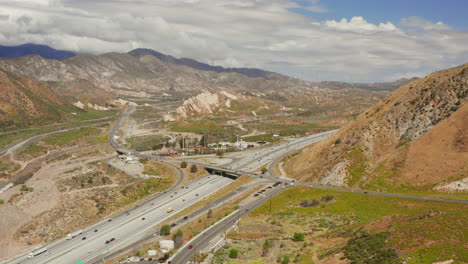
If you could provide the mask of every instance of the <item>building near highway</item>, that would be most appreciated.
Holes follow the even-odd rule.
[[[221,142],[208,144],[208,147],[212,148],[216,150],[220,150],[225,151],[229,149],[246,150],[244,149],[253,148],[262,145],[260,142],[251,142],[241,141],[243,140],[232,143],[233,142]]]
[[[162,253],[166,253],[173,249],[174,249],[174,241],[172,240],[160,240],[159,243],[160,249]]]

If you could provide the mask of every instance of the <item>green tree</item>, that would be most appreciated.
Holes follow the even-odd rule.
[[[265,167],[264,166],[261,170],[262,174],[264,174],[268,172],[268,169]]]
[[[182,161],[180,166],[182,167],[180,168],[186,168],[187,166],[187,162],[183,161]]]
[[[295,242],[299,242],[304,241],[304,239],[305,235],[303,233],[299,233],[297,232],[293,234],[292,240]]]
[[[179,142],[178,142],[181,149],[184,147],[184,139],[182,136],[179,140]]]
[[[203,135],[199,143],[202,147],[207,147],[207,136]]]
[[[219,149],[216,153],[217,156],[219,157],[223,157],[224,153],[220,150]]]
[[[238,256],[238,250],[234,248],[231,248],[229,253],[229,257],[232,258],[237,258]]]
[[[190,169],[191,174],[192,173],[196,173],[198,170],[197,166],[196,165],[192,165]]]
[[[171,229],[170,225],[165,225],[161,227],[160,232],[161,235],[166,236],[170,234],[171,230]]]
[[[210,208],[209,211],[207,213],[207,218],[211,218],[213,213],[212,214],[212,210]]]

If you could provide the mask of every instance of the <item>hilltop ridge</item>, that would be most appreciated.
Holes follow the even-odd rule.
[[[468,63],[461,66],[433,73],[424,78],[415,81],[400,88],[341,129],[329,139],[307,148],[300,154],[290,159],[285,165],[288,175],[300,180],[325,184],[378,190],[383,191],[438,190],[444,189],[455,190],[468,190],[466,178],[468,174],[468,107],[466,103],[468,92]]]

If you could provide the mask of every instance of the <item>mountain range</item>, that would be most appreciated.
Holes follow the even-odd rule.
[[[254,68],[226,68],[219,66],[214,66],[188,58],[176,58],[151,49],[138,48],[127,53],[135,58],[139,59],[148,55],[151,55],[157,58],[161,61],[168,64],[184,66],[194,69],[205,71],[210,71],[220,73],[238,73],[253,78],[274,79],[280,77],[285,77],[272,72]],[[29,55],[38,55],[45,59],[64,60],[77,56],[78,54],[74,52],[61,50],[57,50],[45,45],[31,44],[30,43],[16,46],[0,46],[0,58],[17,58]],[[373,90],[393,90],[404,84],[406,84],[418,78],[407,79],[403,78],[394,82],[384,83],[375,83],[371,84],[361,83],[352,84],[341,82],[333,82],[329,81],[319,82],[315,82],[314,85],[324,88],[342,89],[351,86],[357,88]]]
[[[285,105],[310,109],[319,116],[328,116],[346,112],[353,114],[361,112],[401,85],[413,81],[413,79],[403,79],[393,83],[353,84],[338,82],[310,82],[263,70],[242,68],[227,68],[213,66],[190,59],[179,59],[148,49],[138,49],[125,53],[107,53],[99,55],[79,54],[55,50],[46,46],[28,44],[14,47],[3,47],[3,55],[7,50],[7,58],[0,59],[0,70],[14,74],[51,90],[65,104],[108,106],[115,98],[144,98],[159,97],[164,94],[182,99],[204,92],[216,92],[224,91],[242,93],[281,103]],[[13,112],[6,111],[3,115],[4,121],[18,120]],[[20,55],[34,53],[23,57]]]
[[[39,55],[44,58],[48,59],[63,60],[77,55],[76,53],[69,51],[61,50],[57,50],[45,45],[41,45],[28,43],[29,44],[24,44],[16,46],[4,46],[0,45],[0,58],[15,58],[24,56],[29,55]]]

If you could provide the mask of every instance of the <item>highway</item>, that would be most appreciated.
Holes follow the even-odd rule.
[[[272,197],[278,194],[282,190],[280,185],[276,187],[274,187],[263,195],[244,206],[235,211],[201,233],[185,244],[170,260],[172,264],[184,264],[190,261],[193,255],[204,249],[207,244],[220,233],[226,233],[229,228],[233,226],[246,214],[262,204]],[[188,248],[191,244],[192,248]]]
[[[17,150],[25,145],[32,140],[45,136],[49,135],[68,131],[75,130],[82,128],[96,126],[107,124],[111,121],[103,121],[101,122],[84,125],[68,128],[61,129],[48,132],[35,135],[26,138],[19,141],[13,143],[1,149],[0,150],[0,157],[8,155],[15,152]]]
[[[23,129],[0,132],[0,135],[4,135],[22,132],[25,131],[39,129],[50,127],[67,125],[72,124],[86,123],[91,122],[109,120],[114,119],[116,115],[112,116],[106,117],[101,118],[85,120],[75,121],[72,122],[58,123],[46,125],[34,127],[25,128]]]
[[[186,185],[172,190],[162,194],[147,201],[143,204],[135,207],[128,211],[106,220],[100,222],[85,229],[82,235],[70,240],[62,239],[47,245],[48,251],[31,259],[26,258],[27,253],[12,261],[4,262],[10,264],[16,263],[53,264],[72,264],[76,261],[83,261],[86,263],[93,263],[126,246],[145,237],[152,228],[177,213],[208,196],[215,191],[233,181],[228,178],[215,175],[208,175]],[[108,244],[105,242],[113,238],[116,239]],[[168,208],[174,209],[171,213],[167,213]],[[84,236],[86,239],[82,240]]]
[[[276,144],[262,148],[254,150],[237,153],[236,154],[239,158],[231,163],[224,166],[230,169],[243,171],[250,172],[255,170],[266,164],[271,162],[276,159],[281,158],[285,155],[295,150],[300,149],[309,145],[320,141],[326,138],[332,134],[336,132],[336,130],[328,131],[293,139],[289,141]]]

